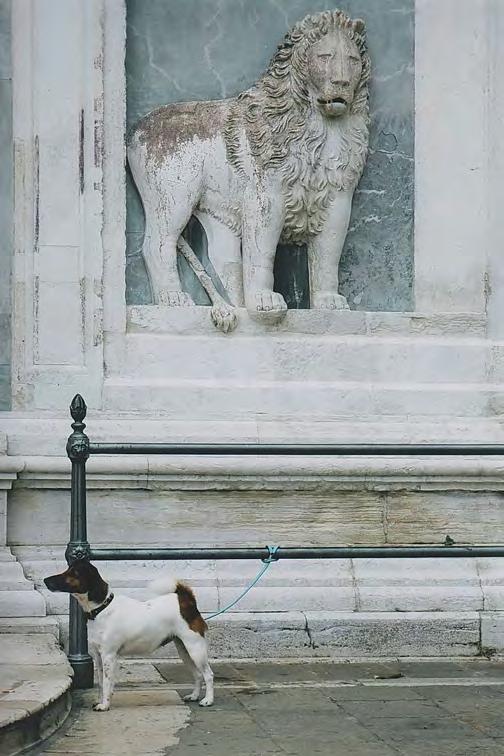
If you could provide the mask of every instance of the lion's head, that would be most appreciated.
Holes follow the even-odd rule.
[[[335,10],[307,16],[293,26],[279,46],[265,73],[253,87],[239,95],[226,130],[226,137],[229,160],[239,168],[240,160],[236,128],[240,122],[247,132],[249,144],[258,166],[265,168],[280,167],[283,171],[287,198],[284,236],[286,240],[298,242],[320,229],[331,191],[352,188],[358,183],[366,159],[368,136],[368,85],[370,66],[363,20],[351,20],[343,11]],[[341,135],[339,155],[331,155],[331,169],[322,163],[328,130],[337,123]]]
[[[353,109],[355,102],[355,96],[362,80],[363,62],[359,48],[355,40],[339,26],[333,24],[334,27],[315,42],[310,44],[306,48],[306,37],[303,57],[306,61],[306,90],[313,106],[318,106],[322,114],[330,118],[342,116]],[[350,27],[353,33],[356,29],[363,29],[363,22],[356,20]],[[301,55],[301,48],[296,55]]]
[[[246,116],[254,142],[254,123],[264,119],[272,125],[268,136],[275,146],[270,157],[274,160],[279,151],[285,155],[285,144],[300,135],[306,127],[310,114],[318,112],[326,119],[347,115],[360,115],[368,122],[368,83],[370,72],[370,62],[367,50],[364,22],[359,19],[353,20],[341,11],[335,10],[306,16],[289,31],[270,62],[267,70],[255,86],[239,96],[246,108]],[[262,153],[265,143],[257,145]]]
[[[305,17],[288,32],[260,82],[270,94],[283,90],[290,94],[293,100],[301,109],[318,107],[324,115],[331,117],[367,111],[367,86],[370,70],[370,63],[367,51],[364,22],[360,19],[353,20],[341,11],[335,10]],[[282,81],[287,87],[276,87]]]

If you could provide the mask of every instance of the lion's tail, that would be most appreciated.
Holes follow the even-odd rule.
[[[212,303],[211,314],[212,321],[216,327],[226,333],[233,330],[237,324],[236,310],[233,306],[227,303],[217,290],[211,278],[206,271],[198,258],[186,240],[181,236],[178,241],[177,247],[188,263],[209,297]]]

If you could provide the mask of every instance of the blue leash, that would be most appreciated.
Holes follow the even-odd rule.
[[[204,618],[206,620],[212,619],[226,612],[238,603],[259,581],[274,561],[278,561],[278,557],[275,556],[279,546],[272,546],[268,545],[267,548],[270,554],[266,558],[261,560],[264,565],[251,584],[231,603],[222,609]]]

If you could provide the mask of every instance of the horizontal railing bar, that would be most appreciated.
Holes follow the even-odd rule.
[[[358,546],[316,547],[279,547],[275,554],[275,559],[313,559],[336,558],[394,558],[463,557],[504,557],[504,546],[499,545],[479,546],[463,545],[465,546],[382,546],[378,547]],[[249,559],[266,559],[270,553],[267,547],[195,548],[92,548],[89,559],[102,561],[109,560],[193,560],[214,559],[218,560]]]
[[[90,454],[197,455],[263,455],[300,456],[305,455],[350,456],[409,455],[413,456],[432,455],[453,456],[460,455],[504,455],[504,444],[334,444],[268,444],[256,443],[221,444],[187,443],[176,444],[150,443],[91,443],[89,447]]]

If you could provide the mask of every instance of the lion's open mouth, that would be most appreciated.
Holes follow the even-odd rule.
[[[347,103],[347,102],[344,98],[338,97],[334,97],[336,98],[323,99],[325,98],[319,98],[318,101],[320,104],[325,105],[338,104],[342,105],[346,107]]]
[[[321,110],[329,117],[338,117],[343,115],[347,112],[348,104],[347,100],[342,97],[334,97],[332,98],[319,98],[318,103]]]

